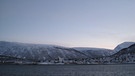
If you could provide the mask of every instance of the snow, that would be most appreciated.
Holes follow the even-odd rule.
[[[74,49],[82,51],[85,50],[108,50],[110,49],[99,48],[87,47],[75,47]]]
[[[120,44],[113,50],[116,52],[117,52],[125,48],[127,48],[132,45],[135,44],[135,42],[125,42]]]
[[[32,44],[24,43],[8,42],[0,41],[0,55],[11,56],[20,58],[31,59],[45,60],[50,59],[48,60],[53,59],[55,59],[59,57],[67,59],[70,58],[85,58],[92,57],[92,58],[96,57],[109,56],[113,54],[114,54],[113,50],[101,48],[89,48],[83,47],[69,48],[58,46],[39,44]],[[120,50],[124,48],[126,48],[132,45],[133,44],[135,44],[135,42],[125,42],[119,45],[114,49],[115,53]]]
[[[112,55],[112,52],[113,50],[101,48],[97,48],[85,47],[75,47],[74,49],[78,50],[79,51],[84,53],[90,57],[95,57],[108,56]]]
[[[79,58],[84,58],[85,56],[85,58],[87,57],[79,52],[77,52],[73,49],[63,47],[59,46],[48,45],[40,44],[34,44],[22,43],[10,42],[6,42],[0,41],[0,54],[3,55],[16,57],[23,58],[25,57],[27,59],[38,59],[42,60],[47,59],[54,59],[60,57],[58,56],[65,58],[77,58],[81,57]]]

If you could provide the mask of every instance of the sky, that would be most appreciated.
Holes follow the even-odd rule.
[[[0,41],[4,41],[19,42],[28,43],[47,44],[51,44],[64,46],[69,47],[92,47],[107,48],[112,49],[118,45],[120,43],[127,41],[134,41],[135,43],[135,0],[0,0]]]

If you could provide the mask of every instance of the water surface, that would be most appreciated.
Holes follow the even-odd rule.
[[[0,65],[0,76],[135,76],[135,64],[123,64],[121,65]]]

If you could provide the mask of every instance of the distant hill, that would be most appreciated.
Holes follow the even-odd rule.
[[[135,61],[133,60],[134,58],[132,57],[135,57],[135,43],[133,42],[126,42],[122,43],[115,48],[114,50],[99,48],[86,48],[82,47],[70,48],[59,46],[54,45],[40,44],[34,44],[24,43],[12,42],[0,41],[0,62],[7,61],[16,61],[20,60],[23,61],[27,61],[28,63],[29,59],[31,61],[40,61],[44,62],[45,61],[49,61],[54,60],[53,62],[55,62],[55,60],[60,60],[59,59],[62,61],[63,59],[67,59],[68,61],[65,63],[69,62],[83,64],[95,62],[93,63],[106,63],[110,62],[117,63],[126,63],[126,60],[122,60],[125,59],[131,59],[127,62],[131,62],[130,60]],[[92,62],[91,60],[92,58]],[[73,61],[70,61],[71,60]]]
[[[52,45],[36,44],[20,43],[16,42],[12,42],[0,41],[0,55],[10,56],[20,58],[32,59],[41,60],[50,59],[54,59],[59,57],[67,59],[78,58],[87,58],[92,57],[90,58],[96,57],[107,56],[111,54],[111,50],[107,49],[105,49],[93,48],[95,49],[89,48],[86,50],[86,48],[68,48],[60,46]]]
[[[0,55],[10,56],[20,58],[27,59],[40,60],[44,60],[49,59],[47,60],[55,59],[59,58],[59,57],[67,59],[82,58],[86,58],[88,57],[84,54],[76,50],[71,48],[67,48],[59,46],[50,45],[36,44],[19,43],[13,42],[7,42],[1,41],[0,44]]]
[[[117,52],[125,48],[127,48],[132,45],[135,44],[135,42],[124,42],[115,47],[114,51]]]
[[[112,55],[113,51],[113,50],[101,48],[92,48],[80,47],[76,47],[73,49],[75,49],[85,54],[89,57],[92,58],[99,57],[108,56]]]
[[[109,59],[113,59],[111,61],[115,63],[135,63],[135,43],[133,42],[125,42],[121,44],[116,47],[116,48],[118,51],[109,57],[112,57]],[[118,50],[119,49],[121,50]]]
[[[135,54],[135,43],[129,46],[128,44],[128,47],[122,48],[121,47],[121,51],[120,49],[117,53],[113,54],[113,56],[119,56],[124,55],[128,54],[126,55]]]

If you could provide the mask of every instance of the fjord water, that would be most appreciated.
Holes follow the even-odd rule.
[[[0,76],[134,76],[135,74],[135,64],[124,64],[120,65],[0,65]]]

